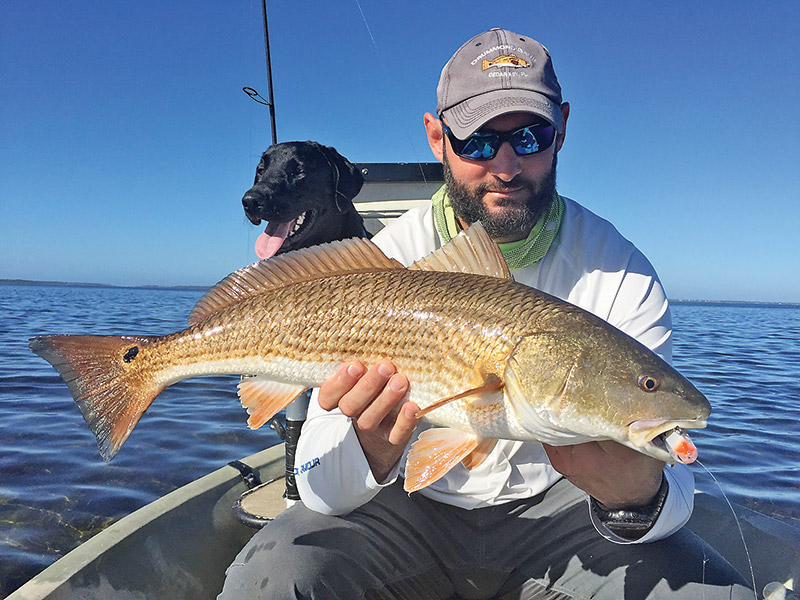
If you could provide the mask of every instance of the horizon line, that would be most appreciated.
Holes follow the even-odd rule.
[[[0,285],[60,286],[129,289],[185,290],[198,291],[211,289],[215,284],[205,286],[195,285],[177,285],[173,286],[154,284],[147,284],[129,285],[102,283],[56,281],[44,280],[11,279],[0,278]],[[696,303],[719,304],[741,304],[787,306],[795,306],[800,307],[800,302],[784,301],[756,300],[688,299],[668,298],[669,303]]]

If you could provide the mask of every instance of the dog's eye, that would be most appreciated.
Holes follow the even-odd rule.
[[[286,165],[285,170],[287,176],[295,180],[305,178],[305,172],[303,166],[300,162],[295,161],[291,161]]]

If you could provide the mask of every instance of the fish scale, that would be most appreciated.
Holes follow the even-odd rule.
[[[444,395],[460,389],[458,381],[465,370],[473,370],[476,363],[490,360],[499,349],[506,347],[515,330],[525,332],[509,317],[500,317],[503,311],[508,311],[513,301],[499,303],[493,313],[479,312],[466,316],[463,309],[485,296],[497,295],[496,280],[467,275],[399,270],[391,273],[347,275],[306,282],[275,290],[268,290],[233,307],[212,315],[200,324],[165,338],[157,344],[163,347],[165,356],[175,355],[175,364],[214,362],[219,360],[259,356],[266,363],[277,357],[306,363],[343,362],[355,357],[369,363],[389,357],[405,372],[438,381]],[[423,308],[415,301],[423,289],[427,298]],[[357,296],[342,293],[355,288],[361,291]],[[175,344],[183,347],[178,353],[172,349]],[[440,376],[446,368],[452,376]],[[251,315],[248,319],[241,319],[242,313]],[[429,359],[420,362],[421,355]]]

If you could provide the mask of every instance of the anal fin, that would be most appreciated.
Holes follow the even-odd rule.
[[[298,396],[307,390],[306,386],[288,384],[274,381],[261,377],[244,377],[238,385],[238,394],[242,404],[246,408],[249,415],[248,428],[257,429],[292,402]]]
[[[442,477],[478,447],[480,442],[479,438],[473,434],[450,428],[432,428],[422,432],[417,440],[413,443],[408,455],[405,471],[405,478],[404,489],[409,493],[425,488]]]

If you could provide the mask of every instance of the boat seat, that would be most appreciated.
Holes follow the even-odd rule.
[[[239,521],[252,528],[259,529],[273,520],[287,508],[287,501],[285,497],[285,477],[281,476],[268,482],[259,484],[243,493],[233,506],[234,513]]]

